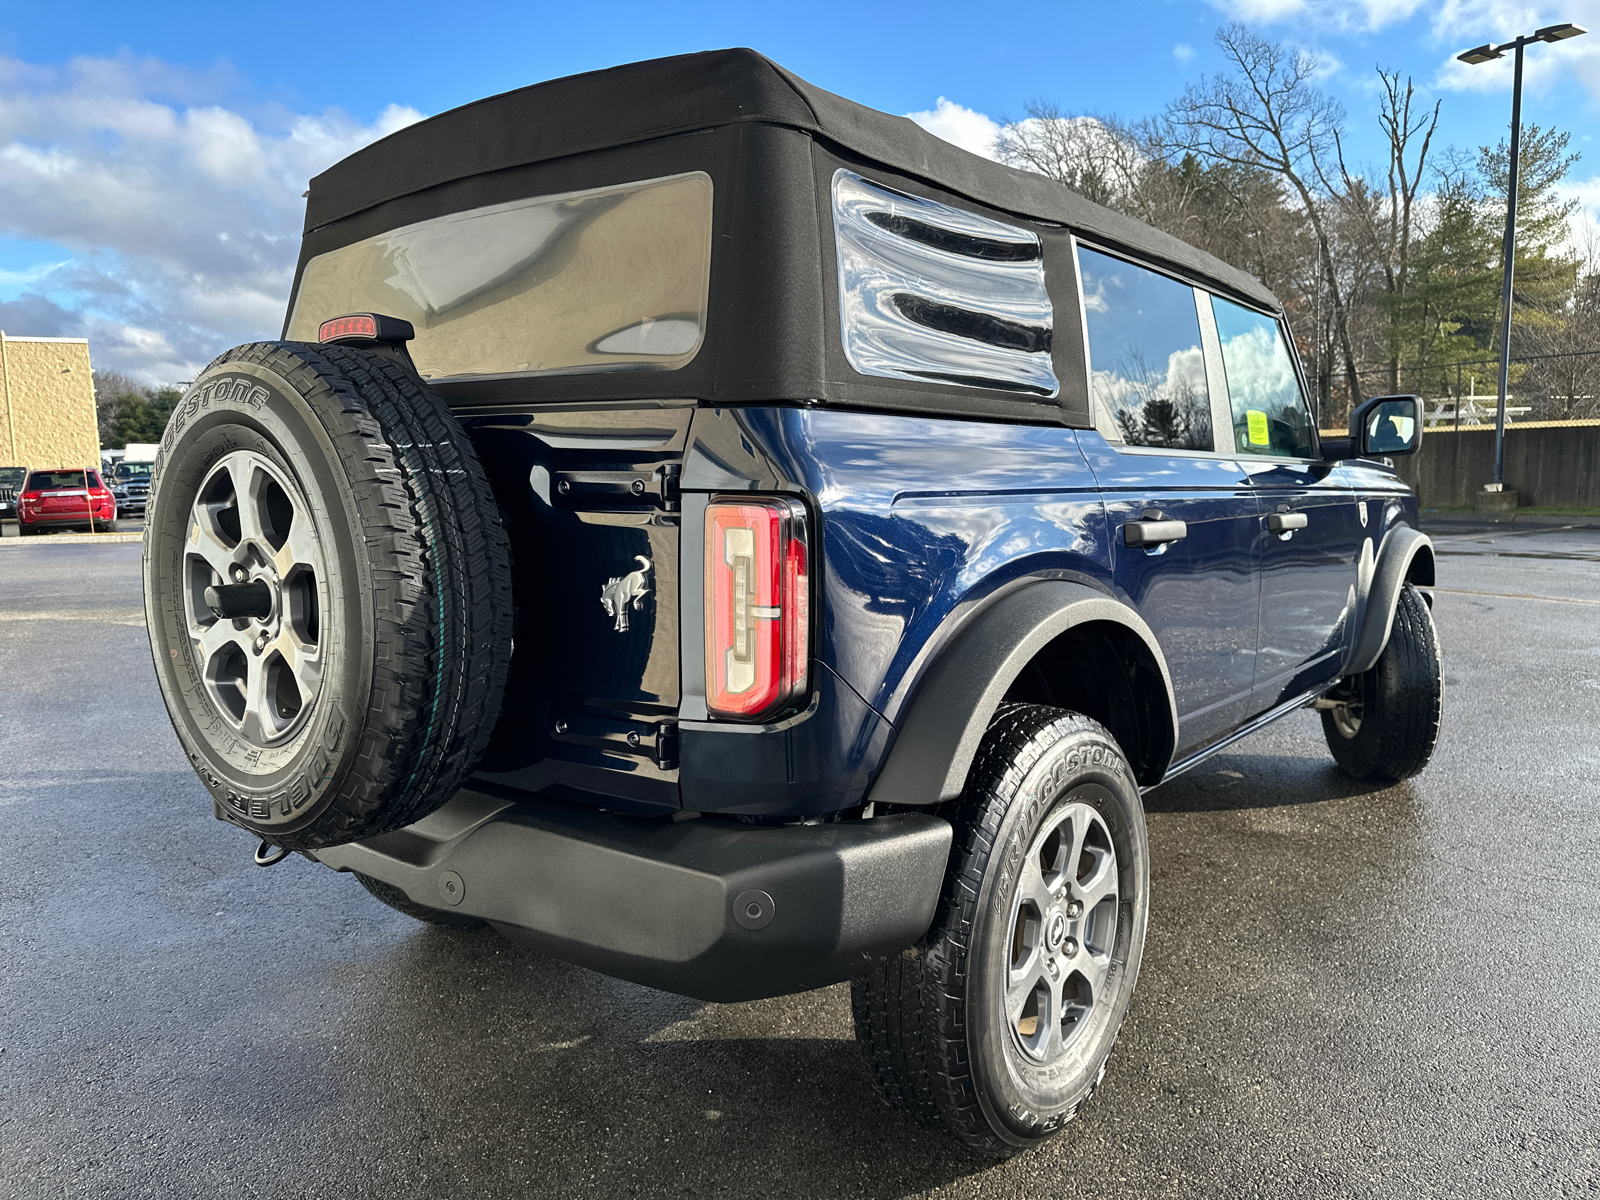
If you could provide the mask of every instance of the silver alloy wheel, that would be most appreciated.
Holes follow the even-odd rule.
[[[264,749],[279,745],[300,729],[315,707],[327,665],[321,626],[327,604],[325,562],[305,496],[297,480],[271,460],[253,451],[236,451],[223,457],[211,470],[196,495],[185,536],[183,591],[187,629],[206,690],[223,719],[250,744]]]
[[[1088,1025],[1098,1005],[1109,1003],[1107,980],[1117,928],[1118,877],[1116,853],[1109,830],[1097,808],[1071,799],[1051,813],[1022,862],[1011,914],[1009,958],[1000,1000],[1017,1047],[1033,1061],[1047,1065],[1059,1059]]]
[[[1360,700],[1354,700],[1337,703],[1327,710],[1339,735],[1346,740],[1353,740],[1359,733],[1363,716],[1364,706]]]

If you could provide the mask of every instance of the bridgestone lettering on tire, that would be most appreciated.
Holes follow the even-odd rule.
[[[171,418],[154,467],[145,539],[146,613],[159,684],[180,741],[223,817],[288,849],[313,849],[371,836],[417,821],[453,795],[482,754],[501,706],[511,635],[510,581],[505,537],[487,480],[459,424],[438,396],[398,363],[372,351],[294,343],[259,343],[222,354],[193,384]]]
[[[870,969],[851,983],[856,1033],[883,1097],[930,1128],[943,1129],[978,1151],[1003,1157],[1038,1144],[1069,1121],[1098,1085],[1128,1008],[1142,958],[1149,905],[1149,853],[1139,792],[1119,747],[1103,727],[1081,715],[1036,705],[1006,703],[992,721],[953,813],[955,838],[940,908],[932,929],[916,947]]]
[[[1407,583],[1399,597],[1388,643],[1373,668],[1361,675],[1345,679],[1326,697],[1336,705],[1321,712],[1325,738],[1338,765],[1355,778],[1393,783],[1417,775],[1428,764],[1437,742],[1443,707],[1442,665],[1436,630],[1427,603],[1418,589]]]

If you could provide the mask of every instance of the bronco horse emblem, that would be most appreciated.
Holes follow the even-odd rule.
[[[640,564],[639,569],[619,577],[613,577],[604,585],[600,601],[607,615],[615,617],[614,632],[626,632],[629,628],[628,612],[630,607],[635,611],[642,609],[642,600],[648,593],[645,576],[652,568],[651,562],[643,556],[636,555],[634,560]]]

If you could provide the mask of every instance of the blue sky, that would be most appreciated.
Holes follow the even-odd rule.
[[[1575,174],[1575,194],[1600,215],[1600,147],[1589,139],[1600,104],[1600,0],[1535,5],[1499,0],[1214,0],[1035,5],[654,3],[419,5],[88,3],[3,0],[0,4],[0,327],[13,334],[89,335],[96,362],[154,381],[190,378],[209,356],[235,342],[276,334],[292,268],[304,179],[369,140],[420,116],[531,82],[648,57],[730,45],[753,45],[817,84],[888,112],[917,114],[939,134],[980,149],[994,119],[1021,114],[1030,100],[1133,118],[1155,113],[1187,83],[1220,66],[1211,35],[1228,19],[1320,54],[1324,86],[1350,110],[1355,158],[1371,161],[1379,152],[1371,89],[1375,64],[1412,73],[1425,95],[1445,100],[1440,141],[1471,147],[1504,136],[1510,98],[1506,64],[1469,68],[1451,62],[1455,51],[1561,20],[1588,24],[1596,34],[1530,52],[1524,119],[1567,127],[1584,157]]]

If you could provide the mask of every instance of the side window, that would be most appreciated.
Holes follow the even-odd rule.
[[[1129,445],[1207,451],[1214,449],[1210,402],[1194,288],[1172,278],[1081,246],[1078,253],[1086,317],[1091,394],[1106,409]]]
[[[931,200],[903,194],[840,168],[833,179],[833,211],[837,251],[843,349],[852,368],[864,375],[990,388],[1054,398],[1060,390],[1051,355],[1053,312],[1045,281],[1043,251],[1037,233]]]
[[[1312,418],[1277,320],[1219,297],[1210,299],[1217,324],[1238,453],[1245,454],[1305,458],[1313,457]]]

